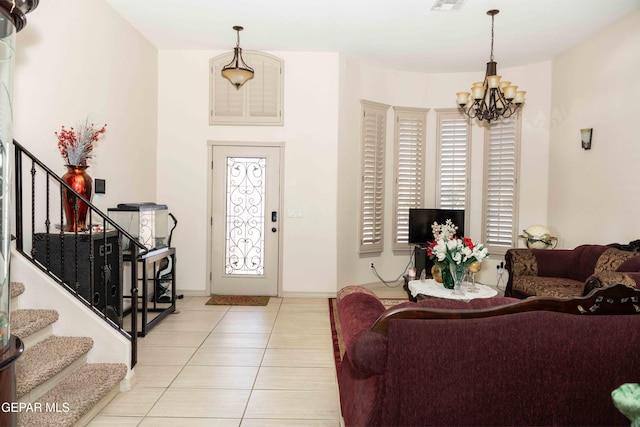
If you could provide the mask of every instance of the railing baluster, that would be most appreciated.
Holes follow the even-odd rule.
[[[93,230],[91,224],[91,211],[92,210],[88,209],[89,221],[88,235],[89,239],[89,286],[88,297],[91,304],[94,308],[96,303],[95,298],[95,277],[94,275],[95,271],[95,267],[94,262],[95,254],[93,234]],[[105,316],[106,316],[106,309],[104,312]]]
[[[137,329],[138,329],[137,324],[138,290],[138,248],[135,244],[131,244],[131,303],[132,307],[131,314],[131,343],[133,347],[131,364],[132,368],[137,362],[137,338],[138,334]]]
[[[22,216],[23,208],[23,202],[22,167],[22,159],[21,150],[16,148],[14,151],[14,156],[15,160],[14,165],[16,170],[15,177],[15,182],[16,188],[15,197],[16,239],[16,249],[21,252],[23,252],[23,220]]]
[[[32,241],[33,243],[35,239],[35,181],[35,177],[36,171],[35,166],[35,162],[32,158],[32,164],[30,172],[31,174],[31,228]],[[35,255],[35,245],[32,244],[31,255],[33,258]]]
[[[76,226],[73,234],[74,238],[74,262],[73,266],[74,270],[74,287],[77,294],[81,293],[80,292],[79,269],[79,254],[78,249],[79,243],[78,226],[77,228],[78,220],[78,199],[74,197],[74,208],[75,222]]]
[[[116,328],[131,341],[131,368],[137,363],[138,295],[138,258],[149,251],[141,243],[66,183],[61,178],[14,140],[15,186],[16,249],[42,270],[48,273],[88,306],[95,306],[94,297],[96,288],[102,289],[104,297],[104,307],[100,312],[100,317]],[[45,189],[44,251],[46,252],[43,263],[41,253],[37,263],[35,258],[42,250],[36,248],[36,183],[37,168],[43,171],[46,180]],[[123,330],[124,305],[122,288],[123,284],[123,236],[131,242],[131,310],[131,332]],[[32,244],[29,255],[24,252],[25,216],[23,210],[23,155],[31,160],[31,228]],[[50,260],[54,248],[51,218],[51,182],[60,186],[60,229],[59,233],[60,247],[60,273],[58,278],[54,268],[56,260]],[[78,225],[79,203],[87,204],[89,218],[89,228],[86,234],[77,227],[73,233],[64,233],[64,201],[65,191],[73,200],[73,214]],[[80,263],[87,259],[83,256],[80,260],[80,240],[89,237],[89,299],[85,299],[80,291]],[[108,305],[113,271],[117,267],[119,288],[115,290],[117,298],[114,302],[117,318],[114,320],[109,317]],[[100,283],[96,285],[96,255],[93,244],[94,237],[103,241],[103,251],[97,255],[103,257],[104,267],[102,267]],[[117,236],[117,248],[110,248],[117,251],[113,256],[110,264],[107,228],[114,229]],[[102,220],[102,236],[94,236],[92,216],[94,211]],[[65,274],[65,245],[70,252],[68,257],[75,257],[73,264],[67,267],[74,270]]]
[[[51,245],[50,236],[50,196],[49,198],[50,192],[50,174],[46,172],[46,205],[45,234],[45,246],[47,269],[51,265],[50,254],[50,243]]]
[[[60,257],[61,275],[60,279],[64,281],[66,276],[65,275],[65,256],[64,258],[65,250],[65,242],[63,208],[63,203],[64,191],[62,186],[60,189],[60,234]]]

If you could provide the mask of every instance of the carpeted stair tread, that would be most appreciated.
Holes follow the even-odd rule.
[[[25,291],[25,287],[23,283],[19,282],[11,282],[10,285],[10,297],[13,298],[17,297]]]
[[[28,349],[23,354],[16,362],[16,374],[17,396],[19,398],[41,384],[53,377],[86,353],[93,347],[93,339],[84,337],[64,337],[52,336]]]
[[[39,331],[52,324],[58,320],[58,313],[56,310],[42,309],[19,309],[11,312],[11,333],[23,339],[34,333]]]
[[[104,397],[117,386],[127,373],[127,366],[123,364],[116,364],[101,363],[97,364],[87,364],[68,378],[46,393],[38,401],[43,409],[43,412],[20,412],[18,416],[18,426],[32,426],[61,427],[72,426]],[[45,411],[44,408],[54,408],[57,403],[59,411]],[[62,404],[67,403],[66,409]]]

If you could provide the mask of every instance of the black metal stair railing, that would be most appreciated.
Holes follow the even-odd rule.
[[[131,368],[137,363],[138,297],[138,272],[137,263],[133,262],[130,271],[130,294],[124,295],[123,281],[124,277],[123,259],[124,243],[129,241],[130,259],[137,260],[148,251],[146,247],[65,182],[56,174],[14,139],[15,171],[15,224],[16,250],[77,298],[107,323],[119,331],[131,341]],[[78,221],[78,202],[87,204],[87,229],[82,231],[64,232],[63,191],[75,195],[73,210]],[[125,316],[131,316],[130,330],[126,330],[123,324]],[[25,213],[24,202],[30,198],[30,206]],[[30,165],[28,171],[22,167],[25,159]],[[52,225],[52,218],[59,219],[59,224]],[[30,185],[25,187],[24,180],[30,180]],[[130,301],[129,307],[125,307],[124,301]]]

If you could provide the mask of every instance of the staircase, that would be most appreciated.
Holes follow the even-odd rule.
[[[76,426],[84,426],[118,393],[120,381],[124,380],[128,369],[125,364],[109,363],[87,363],[87,355],[93,346],[93,340],[88,337],[66,337],[53,335],[53,325],[58,319],[58,312],[50,309],[29,309],[20,307],[20,296],[25,290],[24,284],[13,282],[11,286],[11,333],[21,338],[24,344],[25,351],[16,363],[16,385],[18,402],[30,404],[18,414],[18,426],[45,426],[49,427]]]

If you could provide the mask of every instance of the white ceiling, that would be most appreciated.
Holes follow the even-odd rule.
[[[158,49],[188,49],[231,50],[236,44],[236,35],[231,26],[242,25],[246,29],[240,33],[241,47],[246,50],[275,51],[323,51],[338,52],[365,62],[393,69],[423,72],[455,72],[483,70],[490,54],[491,19],[485,11],[499,8],[500,12],[495,18],[495,59],[499,67],[516,66],[548,60],[639,8],[640,0],[466,0],[459,11],[432,11],[433,0],[105,0]]]

